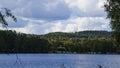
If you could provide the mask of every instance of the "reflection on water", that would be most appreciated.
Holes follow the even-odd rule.
[[[98,55],[82,54],[16,54],[18,55],[14,54],[0,54],[0,68],[100,68],[98,67],[102,66],[102,68],[120,68],[120,55]]]

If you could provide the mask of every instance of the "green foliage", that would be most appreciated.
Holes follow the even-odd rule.
[[[58,39],[54,38],[56,37],[53,38],[50,36],[46,38],[40,35],[34,35],[19,33],[14,32],[16,31],[7,31],[9,30],[4,31],[0,30],[0,53],[105,53],[103,54],[110,53],[120,53],[119,49],[120,47],[117,47],[114,43],[117,41],[110,37],[106,37],[92,38],[94,37],[87,39],[80,39],[76,37],[73,38],[73,36],[72,36],[72,40],[70,35],[66,37],[68,39],[66,39],[62,37]],[[59,35],[58,33],[57,35]]]
[[[106,13],[107,11],[107,17],[110,21],[110,24],[113,31],[113,35],[116,40],[117,40],[118,44],[116,45],[120,45],[120,0],[107,0],[107,1],[104,6],[105,8]]]
[[[116,42],[111,36],[111,32],[103,31],[81,31],[83,32],[68,33],[64,33],[60,32],[50,33],[45,35],[41,35],[41,39],[42,38],[49,40],[49,44],[50,42],[51,46],[53,48],[52,50],[51,48],[52,52],[58,53],[56,52],[60,53],[58,51],[69,53],[105,53],[103,54],[108,53],[117,53],[116,50],[117,47],[116,46],[114,43]],[[62,48],[62,50],[61,50],[58,48]]]
[[[70,33],[56,32],[43,35],[41,35],[41,38],[48,39],[54,39],[58,40],[61,39],[59,40],[63,39],[61,40],[72,39],[70,40],[74,39],[72,40],[76,39],[80,39],[85,38],[83,39],[96,38],[101,38],[102,37],[107,38],[111,37],[111,32],[105,31],[82,31],[80,32]]]
[[[9,30],[4,31],[0,30],[0,53],[48,53],[50,49],[50,45],[47,40],[43,39],[42,39],[38,36],[32,35],[28,35],[20,33],[16,33],[15,31],[9,31],[11,30],[7,31]]]

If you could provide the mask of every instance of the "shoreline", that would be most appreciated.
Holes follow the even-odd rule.
[[[93,54],[81,53],[75,53],[77,54],[73,53],[0,53],[0,55],[5,54],[9,55],[10,54],[27,54],[25,55],[30,54],[41,54],[46,55],[44,54],[49,55],[47,54],[54,55],[120,55],[120,54]]]

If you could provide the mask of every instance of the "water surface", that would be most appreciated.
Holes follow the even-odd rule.
[[[98,65],[101,65],[102,67],[103,68],[120,68],[120,55],[100,55],[84,54],[0,54],[0,68],[65,68],[63,67],[68,68],[98,68]]]

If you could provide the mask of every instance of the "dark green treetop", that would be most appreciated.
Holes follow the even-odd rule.
[[[107,11],[107,17],[110,21],[110,24],[113,32],[113,36],[116,40],[118,43],[119,45],[120,43],[120,0],[107,0],[107,1],[104,6],[105,8],[106,13]]]

